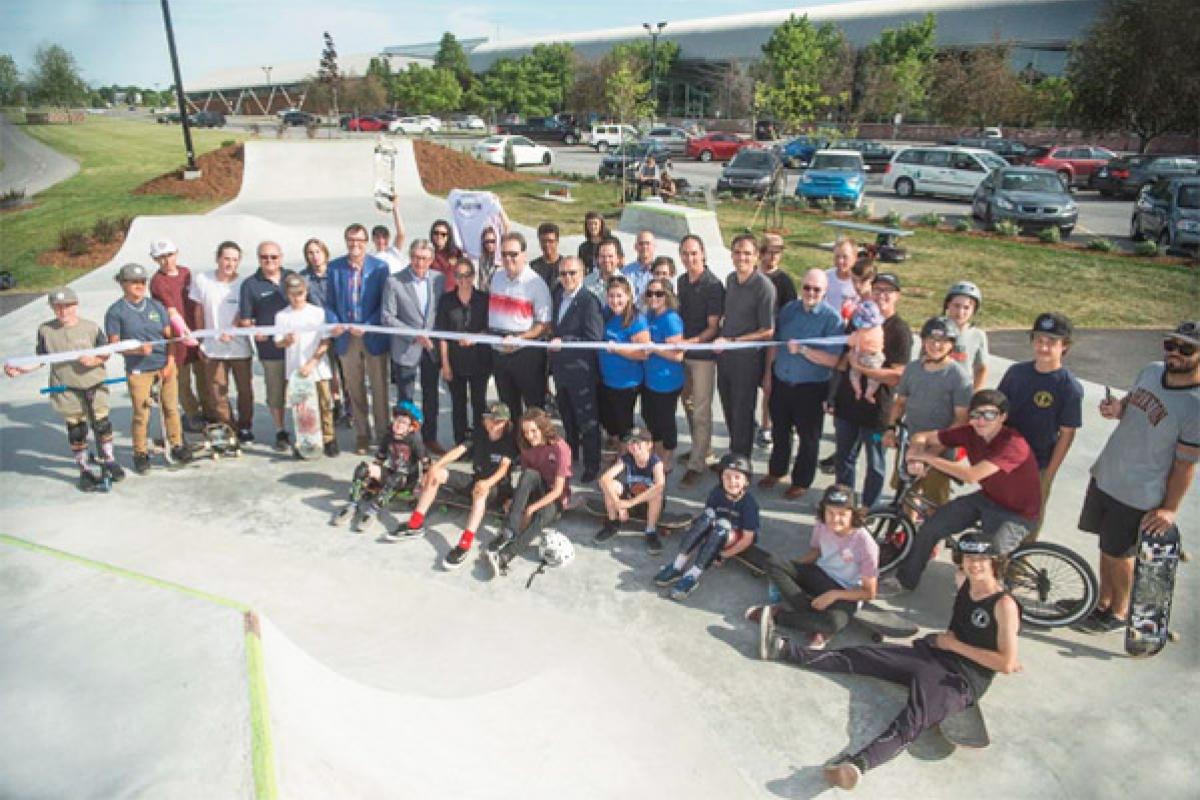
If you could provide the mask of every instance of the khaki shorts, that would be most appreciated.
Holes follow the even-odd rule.
[[[286,383],[285,362],[282,358],[278,360],[260,360],[263,370],[266,389],[266,401],[269,408],[276,409],[283,409],[285,405]]]
[[[87,420],[87,415],[82,392],[70,389],[50,395],[50,403],[54,411],[64,418],[65,422],[76,423]],[[107,386],[101,385],[95,389],[93,397],[93,413],[97,420],[106,418],[109,413],[109,390]]]

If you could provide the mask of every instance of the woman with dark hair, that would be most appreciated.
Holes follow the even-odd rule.
[[[485,228],[482,232],[480,238],[480,254],[476,276],[476,288],[484,292],[489,292],[493,273],[499,266],[499,235],[493,228]]]
[[[648,350],[622,346],[632,343],[644,344],[650,342],[650,334],[646,318],[638,311],[629,281],[620,275],[610,279],[607,286],[607,307],[604,340],[609,343],[607,349],[599,351],[599,363],[601,375],[600,398],[600,423],[610,436],[618,440],[633,426],[635,406],[644,375],[643,365],[649,354]]]
[[[430,230],[430,240],[434,247],[434,260],[430,268],[441,273],[445,278],[445,291],[453,291],[456,287],[454,272],[454,261],[463,256],[463,252],[453,241],[452,229],[450,223],[442,218],[432,224]]]
[[[667,473],[672,469],[674,451],[677,445],[676,412],[684,381],[683,350],[657,350],[650,353],[645,363],[643,384],[641,388],[641,407],[642,415],[654,443],[654,451],[663,462]],[[669,278],[653,277],[647,285],[643,298],[651,341],[660,344],[674,344],[683,340],[684,324],[678,312],[678,303]]]
[[[580,244],[577,250],[577,255],[584,264],[587,273],[592,272],[596,267],[596,252],[600,243],[611,235],[608,230],[602,215],[596,211],[590,211],[585,214],[583,228],[584,240]]]
[[[858,603],[875,598],[878,579],[878,546],[864,526],[866,510],[856,505],[853,490],[844,485],[836,484],[826,489],[818,508],[817,521],[813,528],[808,551],[799,558],[788,561],[772,555],[766,573],[782,595],[784,602],[776,605],[750,607],[744,616],[757,624],[764,613],[773,614],[773,623],[794,628],[808,633],[807,648],[823,649],[828,638],[843,629],[858,610]]]
[[[328,246],[319,238],[310,238],[304,243],[303,252],[306,266],[299,274],[307,281],[308,291],[308,303],[325,308],[327,304],[329,280],[328,267],[330,258]],[[343,403],[341,384],[341,367],[334,347],[330,347],[327,352],[332,374],[331,387],[332,409],[335,422],[341,421],[344,413],[349,414],[348,403]]]

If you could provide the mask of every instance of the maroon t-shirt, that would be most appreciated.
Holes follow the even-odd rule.
[[[1040,514],[1041,500],[1040,476],[1035,456],[1025,439],[1015,430],[1006,426],[988,443],[968,425],[938,431],[939,442],[946,447],[961,447],[965,449],[968,460],[972,466],[985,460],[995,465],[999,471],[979,482],[985,496],[1002,507],[1029,519],[1036,520]]]
[[[149,282],[150,295],[168,309],[176,309],[190,327],[195,319],[196,304],[189,296],[191,281],[190,269],[180,265],[176,275],[166,275],[160,270],[153,274]],[[173,346],[176,360],[178,364],[191,363],[197,359],[198,347],[175,343]]]
[[[560,476],[565,479],[565,489],[559,500],[560,505],[565,508],[570,496],[570,478],[572,474],[572,457],[570,449],[564,440],[558,439],[552,443],[528,448],[521,452],[521,467],[536,470],[543,480],[548,489],[552,487],[555,479]]]

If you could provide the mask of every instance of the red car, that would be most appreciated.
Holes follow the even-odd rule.
[[[347,125],[347,130],[354,131],[366,131],[375,132],[387,130],[387,121],[374,116],[359,116],[349,118]]]
[[[743,149],[756,146],[754,142],[746,138],[730,133],[711,133],[701,137],[688,139],[686,147],[686,156],[705,162],[716,160],[725,161],[731,159],[738,152]]]
[[[1075,145],[1050,145],[1032,148],[1022,157],[1022,162],[1028,165],[1054,170],[1066,186],[1087,186],[1094,171],[1116,157],[1115,153],[1104,148],[1085,144]]]

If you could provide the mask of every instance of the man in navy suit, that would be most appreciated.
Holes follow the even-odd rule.
[[[343,371],[343,375],[353,411],[357,454],[367,455],[373,443],[387,434],[390,424],[390,407],[388,395],[388,360],[389,338],[386,334],[365,333],[360,325],[381,325],[381,305],[389,271],[385,262],[368,254],[369,231],[362,225],[355,222],[344,230],[347,254],[332,261],[328,268],[329,280],[326,311],[327,320],[344,326],[334,343]],[[372,439],[371,423],[373,419],[376,439]],[[371,400],[368,406],[368,381]]]
[[[435,257],[434,246],[426,239],[416,239],[409,248],[409,266],[394,275],[387,283],[384,291],[381,316],[385,326],[433,330],[438,302],[445,288],[445,275],[430,269]],[[439,408],[440,350],[430,337],[395,335],[391,341],[393,377],[398,389],[398,401],[414,400],[414,387],[419,373],[423,419],[421,431],[426,448],[437,456],[445,452],[437,440],[437,423]]]
[[[578,458],[581,449],[584,468],[580,483],[589,483],[597,479],[600,463],[600,440],[597,392],[599,377],[596,349],[556,349],[551,346],[550,363],[557,393],[557,403],[562,419],[566,441],[572,450],[573,458]],[[553,292],[551,322],[551,344],[580,341],[597,342],[603,339],[604,323],[600,301],[593,293],[583,288],[585,268],[580,258],[568,256],[562,259],[558,267],[558,283]]]

